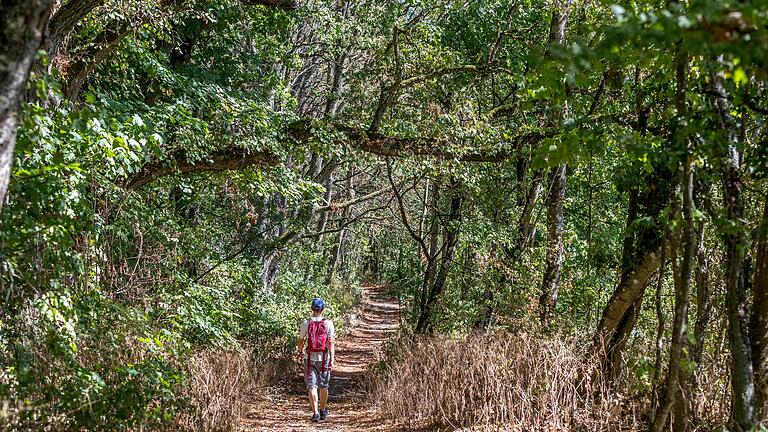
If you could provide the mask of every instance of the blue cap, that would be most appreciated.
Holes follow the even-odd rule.
[[[312,301],[312,306],[311,306],[313,310],[323,310],[325,305],[323,299],[319,298],[314,298]]]

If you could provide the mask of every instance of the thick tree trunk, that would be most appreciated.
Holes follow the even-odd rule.
[[[768,200],[766,200],[763,218],[759,229],[756,247],[756,261],[753,287],[754,297],[750,333],[752,345],[752,355],[754,367],[756,398],[756,412],[758,421],[763,422],[768,421]]]
[[[594,337],[594,342],[600,355],[601,367],[610,381],[618,377],[623,349],[634,326],[641,306],[645,289],[660,266],[660,257],[664,241],[664,223],[656,220],[661,211],[667,204],[670,198],[668,173],[660,166],[653,176],[646,178],[646,184],[641,193],[630,191],[630,202],[625,237],[621,274],[618,285],[605,307]],[[654,225],[639,225],[635,222],[641,219],[650,219],[655,221]]]
[[[50,19],[48,38],[48,54],[53,62],[56,58],[65,47],[69,35],[76,25],[91,12],[98,7],[104,4],[106,0],[69,0],[62,5]]]
[[[30,69],[37,51],[41,46],[52,3],[48,0],[4,0],[0,8],[0,45],[4,53],[0,56],[0,211],[4,203],[11,175],[18,125],[18,114],[19,104],[27,83]]]
[[[652,277],[658,270],[660,263],[660,248],[645,253],[639,260],[636,266],[624,273],[619,284],[605,308],[595,336],[595,344],[603,350],[602,367],[610,380],[617,378],[620,371],[620,365],[623,349],[636,321],[642,302],[643,294]]]
[[[629,198],[621,261],[621,273],[618,286],[606,305],[596,330],[593,342],[599,353],[600,367],[609,382],[615,381],[622,369],[621,362],[623,350],[637,320],[643,299],[643,294],[653,275],[660,266],[660,256],[663,249],[668,247],[664,238],[666,231],[665,226],[636,226],[637,221],[645,218],[655,221],[669,201],[669,185],[672,175],[662,166],[656,169],[653,174],[645,178],[645,185],[631,185],[629,189]],[[638,118],[637,131],[642,135],[646,135],[648,108],[643,104],[644,96],[640,85],[644,75],[638,68],[635,75],[638,90],[635,96],[635,110]]]

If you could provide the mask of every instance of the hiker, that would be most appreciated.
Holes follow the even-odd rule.
[[[331,371],[334,363],[334,326],[332,321],[323,317],[323,311],[326,303],[320,298],[314,298],[311,303],[312,317],[302,322],[300,328],[300,334],[297,342],[298,358],[305,361],[305,370],[304,374],[308,397],[312,413],[311,422],[317,422],[328,417],[327,402]],[[306,356],[304,350],[306,341],[306,352]]]

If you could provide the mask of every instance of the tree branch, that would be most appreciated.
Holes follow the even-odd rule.
[[[386,162],[387,170],[387,176],[398,205],[398,209],[404,226],[413,239],[417,242],[425,256],[430,260],[433,258],[423,238],[416,234],[409,222],[402,199],[395,185],[391,170],[391,164],[388,158]]]
[[[125,185],[126,189],[137,189],[150,183],[160,177],[175,174],[185,174],[201,172],[219,172],[229,170],[239,170],[255,165],[275,165],[278,161],[277,156],[270,152],[258,151],[250,151],[240,148],[232,148],[209,155],[207,159],[194,162],[188,161],[184,151],[180,151],[173,154],[170,161],[160,161],[146,164],[140,171],[128,177]]]
[[[320,212],[324,211],[342,209],[362,202],[367,201],[379,196],[388,193],[393,189],[382,189],[360,197],[340,203],[331,203],[327,205],[315,207],[314,210],[316,212]]]
[[[534,144],[555,134],[555,130],[525,132],[506,142],[513,145],[502,150],[481,151],[465,153],[451,150],[452,143],[445,139],[441,140],[417,137],[400,137],[368,132],[362,129],[339,125],[328,127],[341,135],[338,142],[347,144],[362,151],[384,157],[397,157],[422,156],[457,160],[462,162],[481,163],[493,163],[502,162],[514,156],[517,150],[526,145]],[[160,161],[148,163],[137,173],[129,176],[124,186],[129,189],[138,189],[160,177],[176,174],[191,174],[201,172],[216,172],[242,169],[255,165],[274,165],[281,159],[278,155],[269,151],[250,152],[241,148],[233,148],[210,154],[206,160],[193,162],[187,160],[185,151],[178,151],[168,157],[169,161]],[[299,146],[308,142],[315,136],[308,120],[300,120],[289,125],[283,136],[294,141]]]
[[[259,5],[286,10],[294,10],[298,8],[298,2],[295,0],[241,0],[241,3],[245,5]]]

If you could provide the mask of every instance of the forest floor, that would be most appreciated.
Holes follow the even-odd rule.
[[[317,424],[309,422],[310,414],[301,369],[297,362],[295,376],[289,387],[273,395],[265,395],[246,408],[244,415],[240,422],[240,430],[244,432],[263,431],[311,431],[338,432],[347,431],[390,432],[404,429],[382,418],[371,404],[361,385],[369,365],[375,362],[388,337],[399,328],[399,305],[397,300],[386,295],[386,288],[382,286],[365,286],[360,315],[352,318],[345,334],[338,338],[336,349],[336,363],[332,372],[329,402],[330,418]]]

